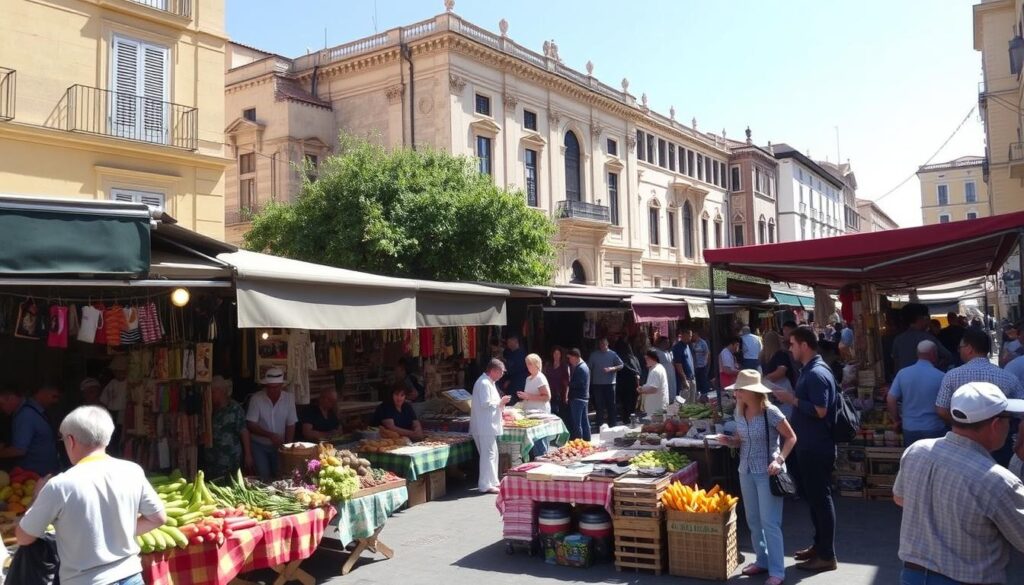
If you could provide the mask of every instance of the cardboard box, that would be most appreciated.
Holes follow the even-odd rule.
[[[442,498],[446,495],[446,473],[443,469],[428,473],[424,477],[427,483],[427,495],[428,501],[433,501]]]
[[[417,481],[407,482],[408,496],[407,508],[409,508],[426,503],[428,501],[428,483],[426,477],[420,477]]]

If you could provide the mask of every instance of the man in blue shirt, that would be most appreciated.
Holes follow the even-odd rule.
[[[677,334],[677,343],[672,347],[673,363],[676,373],[676,388],[672,389],[679,395],[683,395],[684,390],[690,393],[687,397],[689,402],[694,402],[696,398],[692,394],[695,390],[695,377],[693,359],[689,345],[692,339],[692,331],[688,329],[680,329]]]
[[[692,341],[691,346],[694,363],[694,372],[697,389],[700,395],[705,396],[710,390],[710,385],[708,375],[710,349],[706,341],[701,338],[701,333],[696,330],[692,332]]]
[[[15,458],[15,465],[43,476],[58,472],[59,464],[55,433],[46,415],[46,409],[54,407],[59,401],[59,390],[52,386],[43,386],[29,400],[22,397],[10,388],[0,389],[0,409],[12,417],[11,445],[0,448],[0,458]]]
[[[818,353],[818,340],[813,330],[801,326],[790,333],[790,350],[795,360],[803,365],[794,393],[776,390],[772,393],[780,402],[794,406],[790,421],[798,440],[796,449],[802,493],[810,508],[815,531],[813,545],[796,553],[797,568],[814,572],[830,571],[838,569],[834,547],[836,518],[831,489],[831,475],[836,461],[836,445],[830,430],[835,419],[837,391],[835,379],[830,369]]]
[[[567,353],[571,369],[568,395],[570,410],[570,435],[572,439],[581,438],[590,442],[591,434],[589,420],[589,401],[590,371],[586,363],[582,360],[581,351],[577,348],[573,348]]]
[[[918,361],[913,365],[900,370],[893,381],[887,399],[888,410],[897,427],[902,427],[904,438],[904,444],[907,448],[918,440],[943,437],[947,431],[947,426],[935,409],[935,402],[943,382],[944,374],[934,366],[938,356],[936,343],[925,339],[918,344]]]
[[[518,392],[524,391],[528,373],[525,361],[527,354],[525,350],[520,347],[520,339],[513,335],[506,340],[506,348],[503,353],[503,358],[506,368],[506,374],[500,384],[504,393],[511,396],[510,404],[518,403]]]
[[[591,374],[592,390],[594,395],[596,410],[596,418],[595,423],[599,428],[607,418],[608,426],[617,426],[617,412],[616,390],[617,372],[625,366],[618,353],[610,350],[607,338],[601,338],[598,342],[598,348],[590,354],[587,365]]]

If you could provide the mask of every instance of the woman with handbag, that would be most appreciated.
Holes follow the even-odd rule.
[[[726,441],[731,446],[739,448],[739,474],[743,504],[747,521],[751,534],[752,547],[756,554],[756,561],[746,566],[742,572],[746,577],[769,573],[764,585],[782,585],[785,575],[785,557],[781,527],[784,496],[796,493],[795,484],[785,470],[785,459],[795,446],[797,437],[782,412],[767,400],[772,391],[761,383],[759,371],[747,369],[739,372],[736,382],[728,388],[734,390],[737,401],[736,412],[736,435]]]

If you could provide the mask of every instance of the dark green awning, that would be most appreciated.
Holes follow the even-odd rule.
[[[0,276],[32,275],[37,276],[66,276],[87,275],[93,278],[129,278],[146,276],[150,267],[150,210],[146,205],[104,201],[28,198],[4,196],[0,200]]]
[[[780,305],[798,308],[804,307],[805,309],[814,310],[814,301],[813,297],[778,291],[772,291],[772,294]]]

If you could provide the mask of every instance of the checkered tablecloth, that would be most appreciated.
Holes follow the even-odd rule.
[[[219,547],[214,543],[191,545],[185,549],[142,555],[144,581],[149,585],[190,585],[195,584],[226,585],[239,574],[307,558],[315,551],[323,535],[326,526],[337,512],[333,507],[315,509],[258,523],[255,527],[235,532]]]
[[[604,506],[611,514],[612,508],[612,482],[584,481],[580,482],[570,481],[542,481],[530,480],[521,476],[507,476],[502,479],[496,505],[499,511],[504,515],[506,502],[516,500],[530,500],[536,502],[561,502],[577,504]]]
[[[408,489],[404,486],[384,491],[366,496],[349,500],[336,506],[337,514],[327,527],[324,537],[340,541],[342,545],[346,545],[358,539],[368,537],[385,524],[386,520],[408,500]]]
[[[525,428],[504,427],[502,435],[498,437],[498,442],[519,444],[523,461],[528,461],[530,452],[535,441],[542,438],[548,438],[553,445],[562,445],[569,439],[569,431],[561,419],[554,417],[536,426]]]
[[[475,447],[468,435],[466,441],[450,445],[431,447],[423,451],[408,454],[396,453],[381,453],[359,452],[360,457],[367,459],[373,467],[389,470],[409,481],[414,481],[424,474],[445,468],[450,464],[458,464],[472,460],[476,452]]]
[[[247,558],[253,553],[263,536],[263,528],[259,525],[252,528],[236,531],[219,547],[214,543],[204,543],[200,545],[191,545],[183,550],[176,549],[158,553],[145,554],[141,556],[144,582],[150,585],[189,585],[199,583],[207,583],[213,585],[226,585],[239,574]]]

